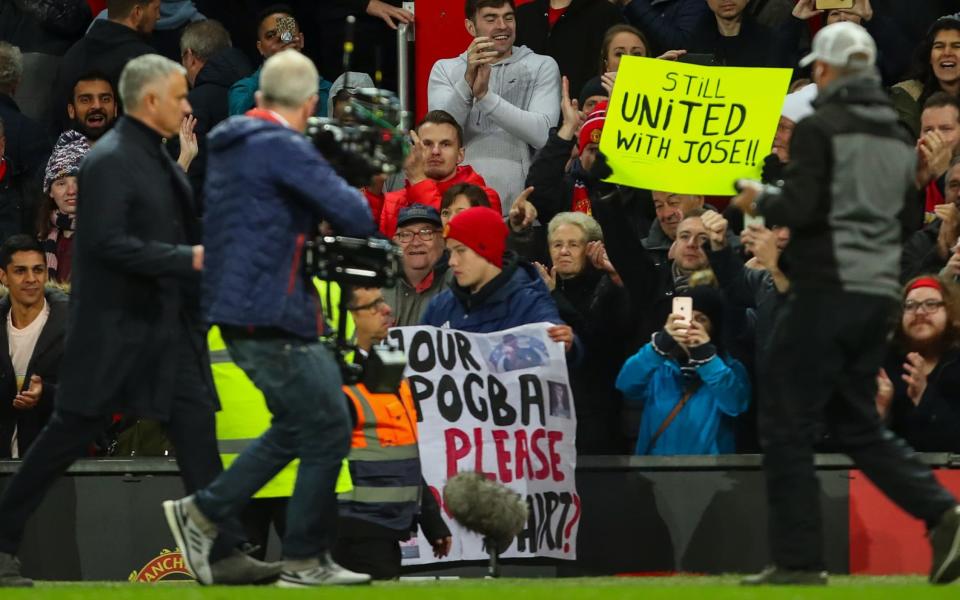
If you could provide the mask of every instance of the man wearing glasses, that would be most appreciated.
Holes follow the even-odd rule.
[[[384,288],[384,298],[393,309],[397,326],[409,326],[419,324],[427,305],[431,299],[449,286],[451,278],[444,252],[441,217],[435,208],[421,204],[414,204],[400,210],[393,241],[402,249],[403,276],[394,288]]]
[[[362,383],[343,387],[353,414],[354,427],[348,459],[353,490],[339,494],[338,536],[333,552],[334,559],[346,568],[369,574],[375,579],[386,580],[399,578],[401,567],[400,542],[408,539],[419,525],[438,559],[449,554],[452,542],[451,534],[442,517],[436,499],[422,478],[419,453],[416,410],[409,386],[405,379],[394,393],[372,393]],[[348,308],[355,324],[357,352],[353,361],[362,365],[373,346],[385,340],[393,321],[390,304],[386,300],[381,288],[345,287],[343,291],[349,299]],[[369,448],[377,448],[373,457]]]

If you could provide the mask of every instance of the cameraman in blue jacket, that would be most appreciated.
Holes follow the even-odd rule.
[[[280,587],[367,583],[371,577],[344,569],[331,560],[337,514],[335,486],[343,457],[349,452],[351,425],[341,389],[341,375],[332,351],[317,342],[323,321],[315,289],[301,265],[305,241],[315,235],[322,220],[341,235],[366,237],[376,230],[365,198],[338,176],[303,134],[317,102],[318,72],[310,60],[294,50],[285,50],[267,59],[262,72],[256,110],[229,119],[210,132],[204,227],[205,268],[201,302],[208,322],[219,326],[230,355],[263,393],[273,417],[269,430],[244,448],[230,468],[207,487],[186,498],[164,503],[165,516],[191,572],[202,583],[210,583],[209,548],[219,524],[242,509],[250,497],[292,460],[300,458],[298,478],[288,506]]]

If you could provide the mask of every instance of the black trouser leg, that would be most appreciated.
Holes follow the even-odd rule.
[[[784,568],[822,570],[822,543],[819,484],[815,474],[813,445],[823,430],[821,413],[839,369],[837,352],[810,304],[792,296],[780,311],[772,336],[769,362],[763,372],[759,410],[761,440],[764,452],[764,467],[769,508],[769,541],[773,563]]]
[[[929,527],[935,525],[943,513],[955,504],[955,498],[936,481],[930,468],[922,463],[914,451],[902,440],[888,430],[882,422],[875,407],[876,378],[885,349],[884,338],[878,334],[876,339],[869,340],[870,332],[866,332],[861,336],[869,342],[861,350],[851,349],[847,367],[841,374],[833,401],[827,406],[826,415],[835,438],[844,452],[850,456],[858,468],[886,495],[904,511],[925,522]]]
[[[399,578],[401,571],[401,553],[399,543],[395,536],[391,535],[380,536],[370,535],[357,535],[341,532],[334,546],[333,557],[338,564],[354,572],[365,573],[378,580],[387,580]]]
[[[273,497],[269,498],[253,498],[241,513],[240,520],[244,528],[247,541],[260,548],[251,555],[260,560],[265,558],[268,546],[270,526],[273,525],[277,532],[278,536],[282,539],[285,527],[287,497]]]
[[[289,497],[284,497],[282,498],[275,498],[272,506],[271,517],[271,521],[277,534],[281,539],[284,537],[286,530],[287,508]]]
[[[178,362],[176,391],[166,428],[167,434],[176,451],[176,458],[186,492],[191,494],[212,482],[223,470],[216,438],[216,427],[213,398],[207,382],[199,370],[207,363],[198,355],[206,349],[202,339],[185,327],[178,341]],[[230,520],[221,526],[221,533],[211,550],[210,561],[215,562],[229,555],[243,540],[243,529],[238,520]]]
[[[215,417],[211,410],[196,410],[188,411],[182,410],[172,413],[170,422],[166,424],[167,433],[176,450],[176,457],[186,492],[191,494],[215,479],[223,470],[215,436]]]
[[[819,489],[813,464],[813,446],[827,426],[836,432],[838,441],[865,473],[903,509],[931,524],[955,501],[934,479],[929,469],[914,458],[907,447],[884,429],[875,408],[876,378],[883,355],[895,302],[885,298],[857,294],[809,293],[793,294],[780,312],[774,331],[761,401],[761,431],[765,454],[764,463],[770,507],[770,543],[774,564],[788,569],[818,570],[823,568]]]
[[[186,492],[190,494],[212,482],[223,470],[215,436],[215,416],[210,410],[175,410],[166,428],[169,437],[175,448],[177,461]],[[242,527],[234,519],[222,525],[220,534],[211,551],[210,558],[212,563],[229,555],[243,540]]]
[[[17,553],[28,518],[40,504],[53,482],[68,469],[72,463],[83,455],[85,448],[107,427],[108,419],[101,417],[89,417],[71,413],[55,411],[46,425],[27,452],[18,471],[8,482],[0,499],[0,551],[12,554]]]
[[[812,448],[789,444],[765,446],[763,464],[765,473],[769,507],[769,540],[773,563],[782,567],[803,570],[822,570],[822,541],[819,484],[814,470]]]
[[[884,431],[881,442],[848,448],[847,453],[853,460],[858,468],[887,496],[902,509],[913,516],[924,521],[928,528],[935,526],[944,512],[956,504],[957,500],[935,478],[929,466],[922,463],[917,455],[905,442],[888,431]]]

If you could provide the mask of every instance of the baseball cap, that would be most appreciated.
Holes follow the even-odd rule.
[[[442,220],[437,210],[429,206],[421,204],[413,204],[400,210],[396,226],[400,227],[412,222],[429,222],[439,227],[442,226]]]
[[[833,66],[841,67],[854,66],[870,66],[875,64],[877,51],[875,42],[868,32],[861,26],[850,22],[838,22],[825,27],[816,34],[813,40],[812,51],[799,62],[800,67],[805,67],[818,60]],[[862,55],[861,59],[854,55]]]

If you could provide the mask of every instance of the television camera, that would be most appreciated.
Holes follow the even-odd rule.
[[[334,335],[324,339],[337,359],[345,384],[361,382],[373,393],[395,392],[403,376],[405,358],[402,352],[383,346],[372,348],[363,366],[346,360],[349,354],[356,351],[356,347],[345,338],[350,287],[394,287],[400,275],[400,250],[388,240],[377,238],[364,239],[328,236],[320,236],[305,246],[304,265],[307,274],[341,286],[339,312]],[[409,142],[401,126],[404,116],[397,96],[390,91],[374,88],[351,89],[347,79],[343,88],[351,91],[350,98],[341,118],[326,117],[309,119],[306,134],[335,171],[351,185],[357,187],[369,185],[373,176],[393,174],[401,170],[409,150]],[[347,20],[344,48],[344,73],[350,73],[354,19],[351,15]],[[326,305],[332,311],[331,287],[328,283]]]

